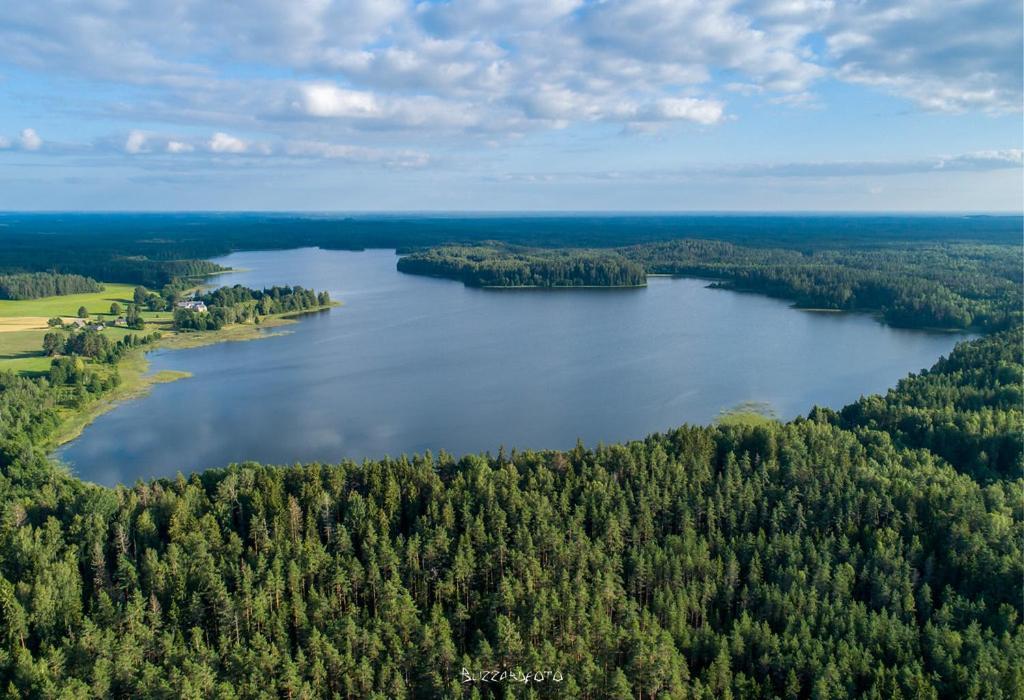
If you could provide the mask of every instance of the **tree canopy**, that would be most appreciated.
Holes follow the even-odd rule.
[[[146,697],[428,697],[495,696],[575,697],[1014,698],[1024,693],[1024,630],[1021,625],[1022,535],[1020,420],[1005,466],[981,472],[957,450],[943,452],[899,421],[855,406],[838,412],[814,409],[807,418],[758,426],[686,426],[636,442],[560,452],[513,452],[455,458],[445,455],[275,468],[251,463],[112,489],[81,483],[49,462],[33,447],[51,424],[49,384],[0,374],[3,472],[0,481],[0,684],[17,696],[84,695]],[[1022,376],[1021,336],[1018,330],[962,344],[927,373],[908,379],[882,400],[890,406],[925,407],[945,390],[954,414],[987,402],[994,413],[1012,410],[1013,395],[991,402],[982,389],[999,393]],[[478,679],[483,671],[559,672],[561,681],[463,683],[463,669]],[[988,437],[982,422],[967,420],[941,442],[942,451],[959,439],[973,455]]]

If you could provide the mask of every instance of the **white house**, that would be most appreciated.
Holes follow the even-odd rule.
[[[188,309],[200,313],[206,313],[208,309],[203,301],[187,300],[185,301],[180,301],[176,303],[176,307]]]

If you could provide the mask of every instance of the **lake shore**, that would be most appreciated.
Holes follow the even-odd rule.
[[[392,251],[296,250],[240,253],[217,263],[256,271],[220,278],[220,284],[259,288],[300,279],[306,288],[338,289],[348,303],[345,314],[324,314],[272,342],[242,347],[219,345],[200,352],[149,356],[152,369],[190,370],[196,380],[162,388],[104,415],[58,453],[84,478],[113,484],[253,459],[269,464],[369,458],[443,448],[455,454],[473,454],[511,443],[542,449],[571,448],[576,441],[629,440],[684,424],[710,424],[731,408],[723,423],[764,423],[768,413],[743,402],[769,400],[781,420],[806,414],[812,406],[843,406],[866,392],[885,392],[903,376],[949,352],[957,338],[918,333],[894,333],[862,314],[799,314],[787,300],[708,288],[704,279],[654,279],[644,293],[570,294],[484,293],[456,282],[442,283],[396,270]],[[183,345],[218,341],[190,333],[172,342]],[[256,329],[246,326],[231,331],[248,337]]]
[[[159,349],[181,350],[201,347],[228,342],[241,342],[273,337],[286,334],[284,330],[264,332],[273,329],[278,329],[297,323],[298,317],[327,311],[332,308],[341,306],[341,302],[333,301],[329,304],[299,312],[292,312],[264,317],[259,324],[254,323],[232,324],[216,331],[188,332],[175,331],[167,334],[150,346],[134,350],[123,357],[116,365],[122,381],[116,388],[77,409],[68,409],[66,417],[50,437],[46,449],[54,450],[80,436],[83,430],[95,420],[121,403],[146,396],[156,384],[167,383],[191,377],[190,371],[164,370],[148,375],[149,362],[146,356],[149,352]]]

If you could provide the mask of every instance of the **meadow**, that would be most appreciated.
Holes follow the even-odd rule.
[[[116,317],[110,311],[111,304],[116,302],[123,308],[132,303],[135,286],[126,284],[104,283],[104,288],[101,292],[54,296],[25,300],[0,300],[0,371],[11,370],[27,374],[41,374],[48,371],[51,359],[42,353],[42,339],[49,329],[47,322],[50,318],[59,317],[67,320],[77,317],[78,309],[84,306],[89,313],[89,318],[109,321]],[[143,311],[142,315],[147,324],[144,332],[160,331],[165,332],[171,329],[172,312],[157,312]],[[103,332],[114,343],[129,334],[140,332],[124,328],[108,327]]]

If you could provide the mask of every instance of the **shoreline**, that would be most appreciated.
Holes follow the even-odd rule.
[[[127,354],[117,363],[116,368],[121,377],[121,383],[110,392],[95,399],[79,409],[70,409],[67,415],[46,442],[46,449],[51,455],[57,449],[79,437],[86,427],[98,418],[122,403],[146,396],[155,385],[173,382],[193,376],[190,372],[168,369],[147,375],[150,364],[146,356],[149,352],[162,349],[175,350],[184,350],[227,342],[241,342],[264,339],[286,334],[286,329],[264,334],[263,329],[274,329],[298,323],[298,316],[325,312],[332,308],[342,306],[341,302],[333,301],[327,305],[301,311],[263,317],[260,324],[251,323],[233,324],[216,331],[183,332],[177,331],[163,337],[150,347],[139,348]]]

